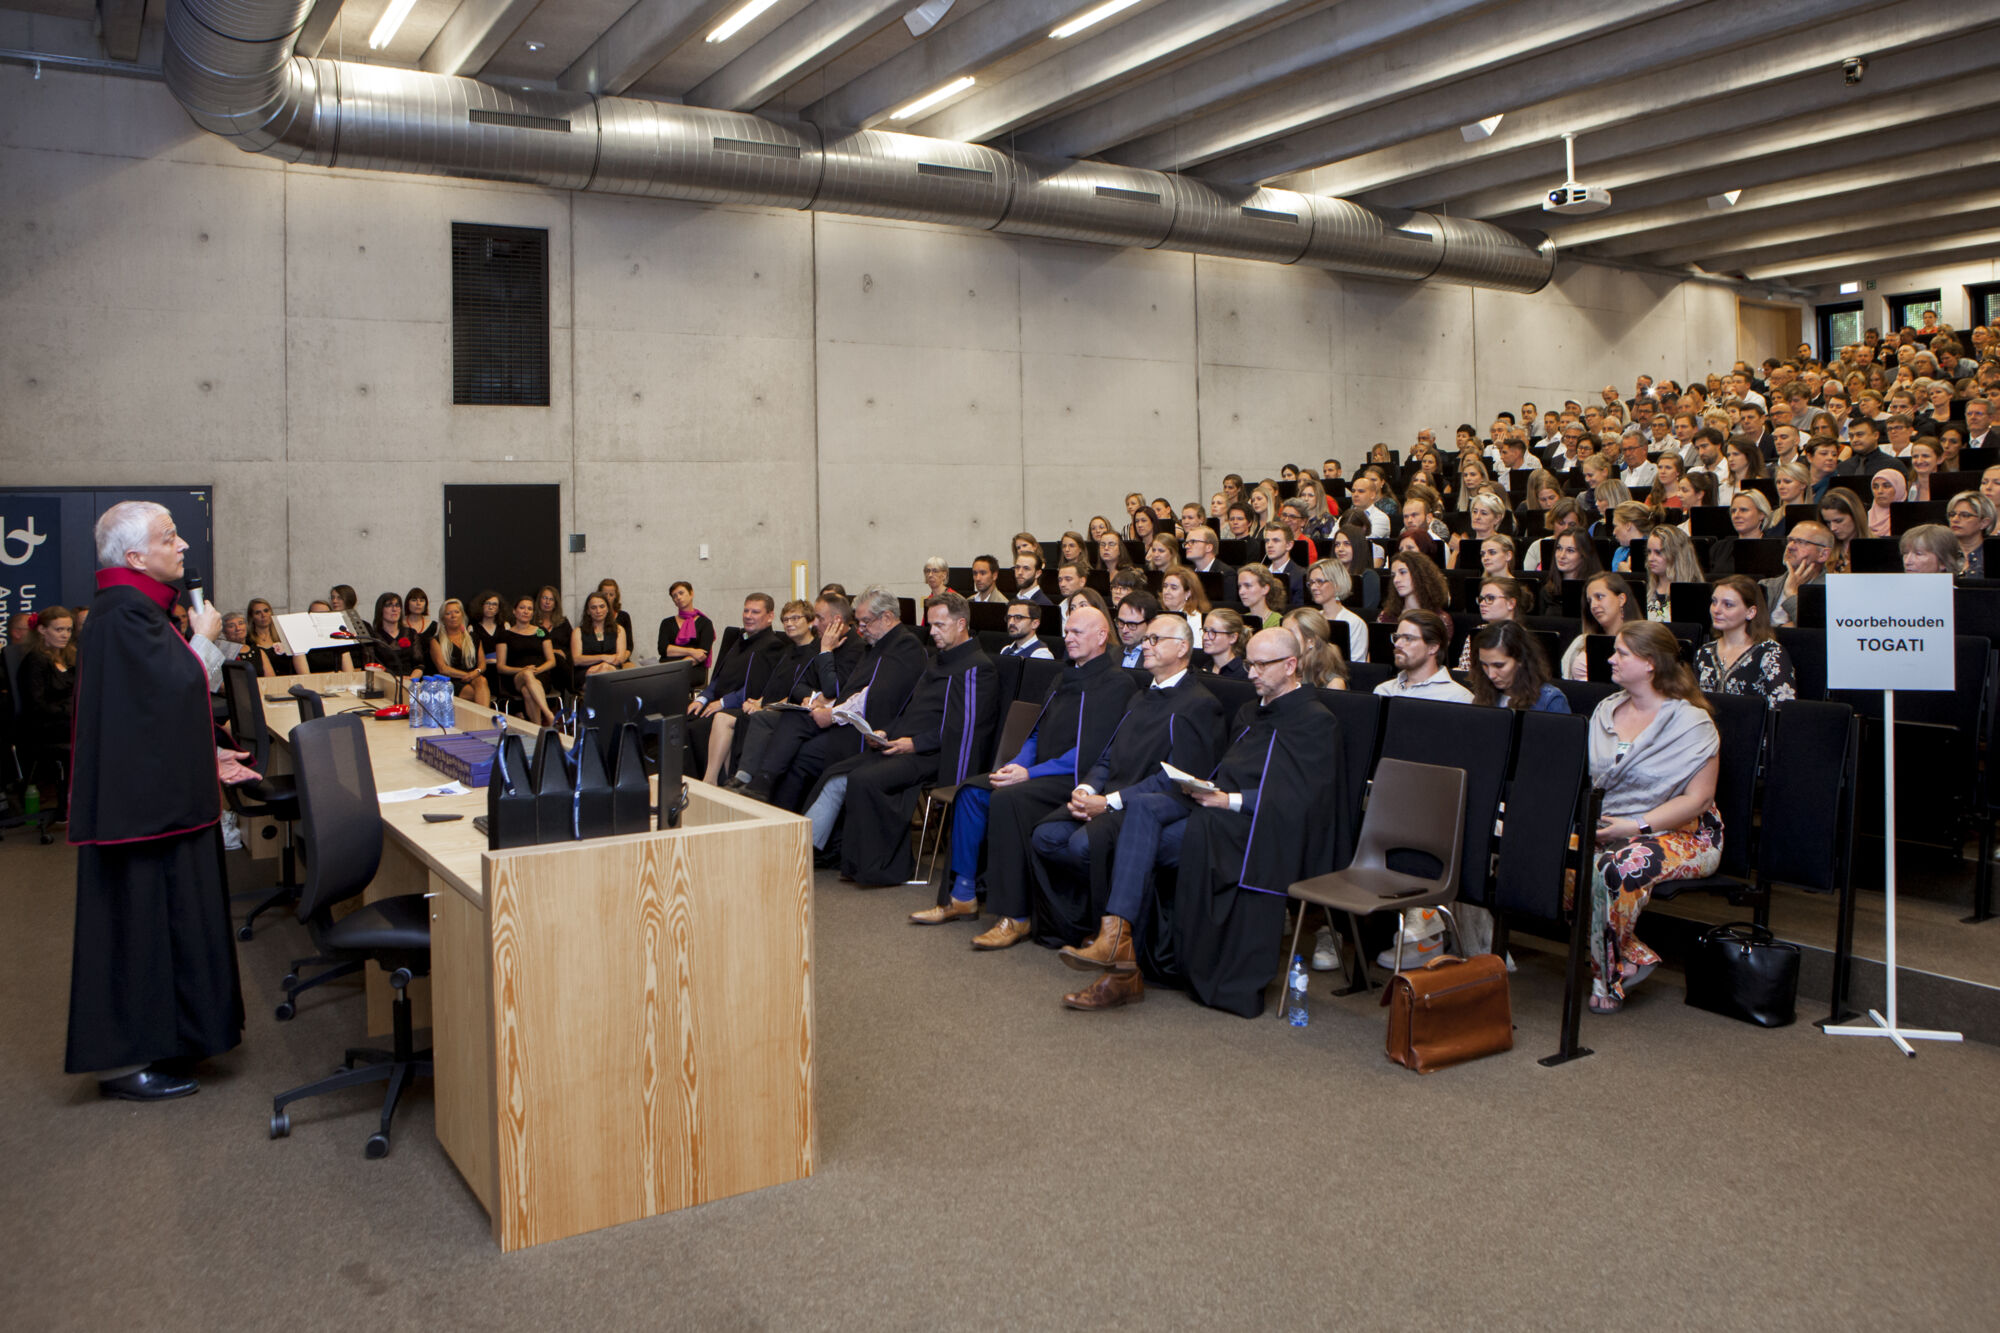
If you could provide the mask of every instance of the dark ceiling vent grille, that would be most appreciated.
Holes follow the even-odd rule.
[[[457,405],[548,405],[550,400],[548,262],[547,230],[454,222],[452,226],[453,323],[453,402]]]

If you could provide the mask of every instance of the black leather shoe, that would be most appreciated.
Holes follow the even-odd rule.
[[[191,1095],[199,1091],[199,1083],[192,1077],[168,1074],[148,1067],[116,1078],[100,1080],[100,1093],[107,1098],[140,1101],[162,1101]]]

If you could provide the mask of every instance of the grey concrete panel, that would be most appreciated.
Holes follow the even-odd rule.
[[[1010,537],[1022,527],[1023,474],[1018,462],[949,462],[921,453],[887,468],[874,463],[822,462],[819,475],[821,563],[813,568],[814,586],[829,579],[843,582],[852,593],[871,582],[882,582],[909,594],[921,586],[921,563],[932,554],[954,559],[990,550],[1005,558]]]
[[[1020,240],[1021,346],[1027,350],[1193,362],[1195,343],[1192,292],[1193,256],[1166,251],[1124,250],[1059,242]]]
[[[283,163],[243,152],[217,137],[201,131],[180,109],[163,84],[123,78],[51,73],[38,80],[28,66],[0,65],[0,102],[8,111],[0,120],[0,145],[235,166],[254,171],[282,172]],[[33,34],[23,34],[20,41],[33,42]]]
[[[638,333],[584,329],[576,334],[576,456],[580,461],[683,462],[757,461],[773,468],[810,467],[814,456],[814,412],[813,345],[805,340],[656,332]]]
[[[817,299],[817,333],[821,339],[886,347],[945,347],[1017,352],[1022,336],[1019,289],[1020,243],[1005,237],[915,224],[891,224],[818,216],[815,252],[817,282],[808,299]]]
[[[918,458],[935,467],[970,466],[1009,468],[1018,479],[1021,442],[1020,358],[1013,353],[945,348],[894,348],[848,343],[822,343],[818,352],[819,447],[822,469],[853,466],[878,472],[886,489],[902,490],[905,467]]]
[[[1188,364],[1177,362],[1030,352],[1022,356],[1021,456],[1025,465],[1049,467],[1078,463],[1096,466],[1120,465],[1132,472],[1163,472],[1174,476],[1177,494],[1193,482],[1196,445],[1195,413],[1196,385]]]
[[[1326,374],[1341,292],[1340,280],[1324,271],[1201,256],[1196,261],[1195,289],[1200,358],[1203,364],[1277,368]]]
[[[697,206],[670,201],[579,195],[575,197],[576,297],[579,320],[592,329],[809,339],[813,320],[812,217],[792,210]]]
[[[1199,413],[1203,505],[1227,472],[1273,476],[1283,462],[1311,463],[1315,472],[1321,459],[1330,456],[1336,433],[1329,378],[1324,368],[1316,370],[1228,365],[1204,365],[1201,370]],[[1193,498],[1176,491],[1177,501]]]

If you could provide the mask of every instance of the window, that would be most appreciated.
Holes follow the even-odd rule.
[[[453,222],[452,229],[453,327],[453,403],[459,405],[548,405],[550,401],[548,279],[548,240],[546,230]]]
[[[1822,361],[1830,361],[1839,355],[1840,348],[1861,343],[1863,329],[1862,316],[1864,303],[1856,301],[1818,306],[1816,310],[1819,333],[1819,355]]]
[[[2000,283],[1967,286],[1967,292],[1972,325],[2000,323]]]
[[[1921,328],[1921,314],[1927,310],[1938,313],[1941,319],[1941,292],[1936,290],[1891,295],[1887,299],[1889,315],[1889,328],[1885,332],[1898,332],[1905,327]]]

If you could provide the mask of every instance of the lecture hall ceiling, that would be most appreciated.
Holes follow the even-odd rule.
[[[1095,158],[1234,184],[1268,184],[1390,208],[1418,208],[1549,233],[1563,249],[1636,264],[1697,269],[1797,287],[2000,252],[2000,6],[1984,0],[1226,0],[771,0],[721,41],[708,38],[747,6],[739,0],[416,0],[392,41],[372,52],[367,39],[391,0],[321,0],[303,30],[319,55],[471,76],[506,87],[558,87],[737,110],[844,127],[876,126],[1060,157]],[[108,55],[119,32],[160,23],[162,0],[13,0],[13,9],[88,19],[101,7]],[[1608,209],[1572,218],[1543,212],[1543,194],[1564,179],[1563,132],[1574,132],[1578,180],[1612,191]],[[972,82],[913,115],[895,113],[966,78]],[[1100,10],[1110,10],[1070,36],[1052,34]],[[1855,57],[1866,63],[1857,83],[1842,68]]]

